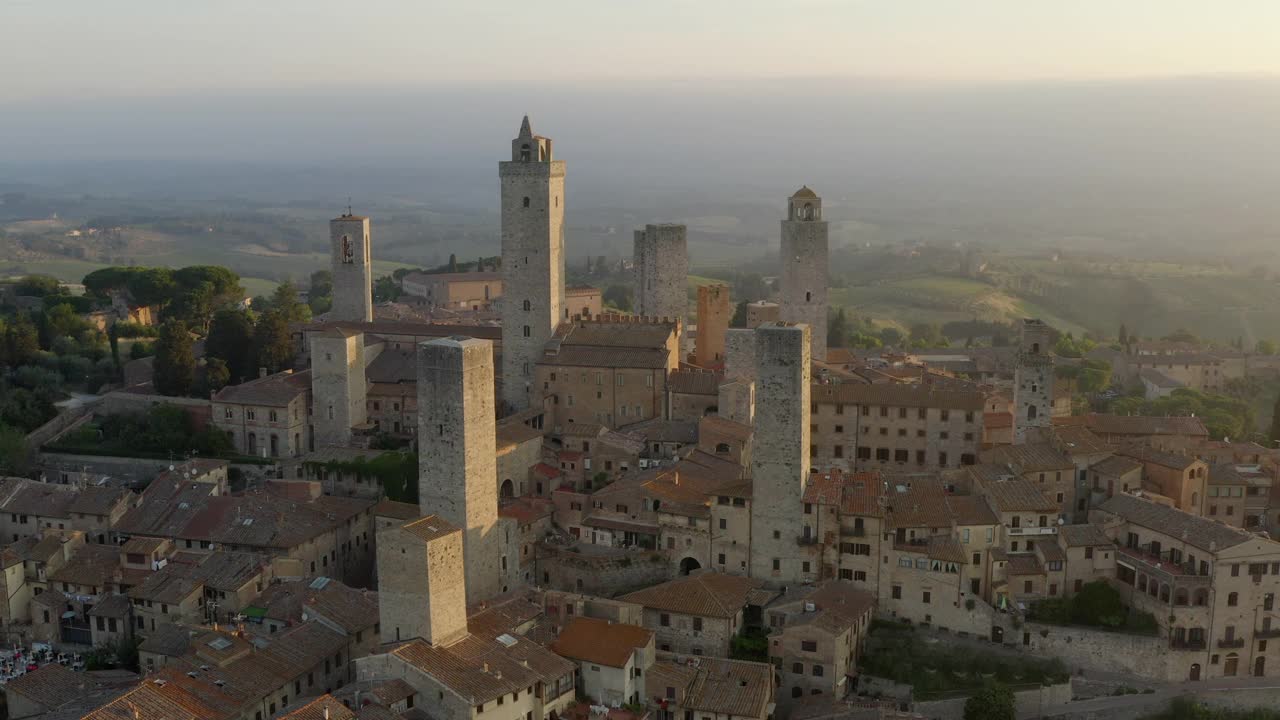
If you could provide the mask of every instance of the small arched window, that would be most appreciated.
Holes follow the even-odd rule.
[[[523,310],[526,311],[530,311],[531,309],[531,302],[527,299],[523,301]]]
[[[1233,592],[1229,594],[1227,600],[1227,606],[1234,607],[1238,605],[1238,592]]]
[[[521,147],[520,157],[521,161],[527,162],[531,160],[530,146],[527,144],[523,144]]]
[[[806,291],[806,302],[811,302],[812,300],[812,292],[810,291]]]
[[[1037,412],[1038,414],[1037,406],[1032,405],[1027,408],[1027,420],[1033,420],[1037,418]]]
[[[524,208],[529,208],[530,206],[530,199],[527,195],[523,199],[522,204]]]
[[[523,328],[523,337],[531,337],[531,330],[530,326],[526,325]]]

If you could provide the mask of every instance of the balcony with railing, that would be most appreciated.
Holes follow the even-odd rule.
[[[1021,527],[1006,526],[1006,533],[1012,536],[1032,536],[1055,535],[1059,532],[1057,526],[1043,526]]]
[[[1170,640],[1170,648],[1177,650],[1206,650],[1206,641],[1202,638],[1184,638],[1172,637]]]
[[[1255,631],[1254,635],[1255,639],[1267,639],[1280,638],[1280,627],[1274,627],[1270,628],[1266,628]]]
[[[1245,644],[1245,641],[1243,637],[1239,637],[1235,638],[1224,638],[1217,641],[1217,647],[1221,649],[1236,649],[1243,648]]]
[[[1199,574],[1196,566],[1190,562],[1175,562],[1169,550],[1158,553],[1152,553],[1150,545],[1144,545],[1136,548],[1122,546],[1118,548],[1119,560],[1127,560],[1149,575],[1155,575],[1171,581],[1176,580],[1179,585],[1196,584],[1211,584],[1211,576]]]

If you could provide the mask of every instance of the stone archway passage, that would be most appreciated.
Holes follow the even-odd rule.
[[[689,575],[692,571],[700,569],[701,566],[697,559],[690,557],[686,557],[680,561],[680,575]]]

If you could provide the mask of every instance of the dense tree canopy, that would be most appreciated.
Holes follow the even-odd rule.
[[[186,396],[191,392],[195,378],[195,364],[191,336],[183,323],[171,319],[162,328],[156,347],[153,382],[156,390],[162,394],[172,396]]]

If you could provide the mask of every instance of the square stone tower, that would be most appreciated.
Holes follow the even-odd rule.
[[[784,322],[803,323],[810,325],[813,358],[821,360],[825,359],[827,350],[828,276],[828,224],[822,217],[822,200],[815,192],[804,186],[788,200],[787,218],[781,222],[781,270],[779,304],[779,319]]]
[[[367,424],[367,384],[365,370],[364,337],[362,332],[338,328],[321,331],[310,335],[314,435],[317,447],[328,446],[343,447],[351,444],[353,426]]]
[[[705,368],[718,366],[724,363],[725,355],[725,338],[733,313],[728,285],[717,284],[697,287],[697,335],[695,339],[695,364]]]
[[[1018,353],[1016,357],[1013,399],[1013,444],[1025,443],[1028,428],[1051,426],[1054,391],[1054,361],[1052,351],[1053,330],[1040,319],[1024,319],[1021,324]]]
[[[502,363],[503,399],[507,412],[523,410],[530,406],[534,367],[559,322],[568,318],[565,295],[564,235],[565,162],[552,160],[552,140],[532,134],[529,119],[525,115],[517,138],[512,141],[511,160],[499,162],[501,193],[501,235],[503,295],[499,302],[502,321]]]
[[[486,340],[457,336],[423,342],[418,345],[417,366],[419,468],[419,505],[422,515],[437,515],[463,529],[467,596],[470,602],[484,601],[500,592],[502,553],[498,525],[495,401],[492,343]]]
[[[373,318],[371,250],[370,245],[370,222],[368,217],[352,215],[349,210],[346,214],[330,221],[331,253],[331,269],[333,278],[332,307],[328,315],[329,319],[362,322],[370,322]]]
[[[635,298],[635,311],[639,316],[679,319],[682,323],[686,321],[688,298],[688,262],[686,226],[678,224],[649,224],[642,230],[634,231],[634,272],[636,285]]]
[[[756,362],[756,399],[752,456],[753,495],[751,505],[751,576],[773,583],[782,584],[817,579],[821,568],[816,542],[816,515],[803,514],[803,496],[810,472],[810,449],[811,339],[809,326],[777,322],[763,325],[755,330]]]
[[[377,543],[378,599],[381,643],[401,642],[419,638],[434,646],[446,645],[467,636],[467,599],[464,572],[464,543],[462,530],[437,516],[429,516],[405,522],[386,518],[378,518]]]

